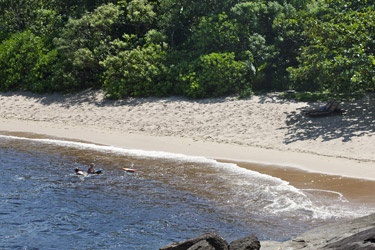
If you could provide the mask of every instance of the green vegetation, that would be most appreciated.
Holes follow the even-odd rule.
[[[293,89],[311,94],[297,94],[296,99],[323,99],[327,96],[343,96],[347,93],[371,91],[375,90],[375,0],[344,1],[340,0],[213,0],[115,0],[0,0],[0,91],[20,89],[41,93],[56,92],[71,92],[89,88],[103,89],[109,98],[181,95],[193,98],[202,98],[236,94],[242,98],[256,91],[267,91]]]

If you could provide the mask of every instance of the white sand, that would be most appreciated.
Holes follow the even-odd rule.
[[[81,140],[127,148],[162,151],[220,159],[276,164],[302,168],[310,171],[362,178],[375,179],[375,95],[369,95],[359,101],[342,103],[340,107],[348,111],[345,115],[311,119],[302,114],[302,110],[317,107],[325,103],[309,103],[284,100],[277,94],[257,96],[244,100],[236,100],[232,98],[224,98],[200,100],[190,100],[182,98],[152,98],[117,101],[105,100],[101,91],[86,91],[76,95],[62,95],[58,94],[41,96],[22,92],[0,93],[0,131],[21,132],[28,132]]]

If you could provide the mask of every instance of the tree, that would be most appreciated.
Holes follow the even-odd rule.
[[[0,45],[0,91],[6,91],[14,89],[21,89],[36,92],[50,92],[57,89],[56,88],[55,82],[52,76],[54,71],[54,65],[57,59],[57,53],[55,50],[49,51],[44,48],[43,39],[28,31],[12,35],[9,39],[3,41]]]
[[[35,16],[35,11],[43,7],[43,0],[2,0],[0,3],[0,41],[7,38],[12,34],[18,32],[22,32],[28,29],[32,24],[34,20]]]
[[[185,48],[188,48],[192,53],[197,55],[208,54],[214,52],[231,52],[238,51],[237,46],[239,43],[238,28],[237,24],[234,20],[230,20],[226,13],[223,13],[206,17],[202,17],[202,18],[198,25],[194,26],[192,30],[192,35],[186,42]]]
[[[78,19],[70,18],[68,22],[62,31],[60,36],[54,40],[56,46],[60,56],[61,69],[57,73],[63,84],[71,88],[80,89],[88,87],[100,87],[100,82],[102,70],[99,62],[105,60],[110,48],[110,42],[117,38],[118,34],[117,30],[120,25],[120,17],[123,13],[118,6],[111,4],[107,4],[99,7],[92,12],[86,14]]]
[[[286,69],[292,61],[289,57],[290,55],[285,49],[285,41],[283,35],[280,31],[280,24],[279,20],[294,16],[296,11],[292,5],[284,3],[283,5],[275,1],[255,1],[253,2],[245,2],[236,4],[231,10],[232,15],[238,22],[239,37],[240,41],[238,46],[249,55],[253,55],[253,63],[256,69],[256,75],[254,84],[255,88],[268,90],[277,89],[283,89],[288,83],[288,79]]]
[[[187,72],[181,75],[182,80],[186,82],[185,89],[185,94],[190,97],[197,98],[216,97],[230,94],[239,93],[245,89],[250,87],[245,77],[246,71],[245,65],[241,62],[237,62],[233,53],[212,53],[201,56],[191,64]]]
[[[289,69],[296,88],[307,90],[315,90],[319,91],[328,90],[335,92],[349,92],[365,90],[374,88],[375,78],[375,68],[374,53],[375,44],[374,40],[375,24],[374,19],[375,15],[374,6],[366,8],[356,8],[357,10],[350,8],[344,11],[336,12],[331,10],[318,18],[314,16],[310,16],[305,18],[303,34],[308,43],[301,48],[301,53],[298,59],[299,63],[298,67],[292,67]]]
[[[123,40],[115,40],[112,44],[114,52],[113,55],[109,55],[101,64],[104,69],[104,81],[103,88],[106,92],[107,96],[114,99],[119,99],[125,97],[163,96],[168,95],[171,89],[171,85],[165,80],[167,71],[165,52],[163,48],[163,43],[160,43],[161,38],[157,31],[151,30],[146,35],[146,43],[142,46],[136,46],[132,40],[135,39],[135,36],[124,35]]]

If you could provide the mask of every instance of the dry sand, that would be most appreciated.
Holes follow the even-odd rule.
[[[101,91],[87,91],[74,95],[55,94],[42,96],[23,92],[0,93],[0,131],[15,132],[27,132],[87,141],[127,148],[162,151],[220,159],[280,165],[299,168],[313,172],[369,179],[375,180],[375,95],[369,95],[358,101],[341,103],[340,108],[347,110],[347,114],[313,119],[304,115],[302,111],[324,105],[324,103],[316,103],[296,102],[282,99],[278,93],[252,97],[243,101],[232,98],[223,98],[199,100],[191,100],[183,98],[151,98],[116,101],[106,100]]]

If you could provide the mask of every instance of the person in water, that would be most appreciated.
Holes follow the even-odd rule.
[[[89,169],[87,171],[88,174],[96,174],[95,165],[94,163],[91,163]]]
[[[83,170],[79,170],[76,166],[75,171],[75,173],[78,174],[76,175],[87,176],[87,173],[82,171]]]
[[[87,176],[89,174],[101,174],[102,172],[102,170],[100,170],[96,171],[95,168],[95,164],[93,163],[91,163],[89,169],[88,168],[87,172],[83,172],[82,170],[79,170],[76,166],[75,171],[77,175]]]

